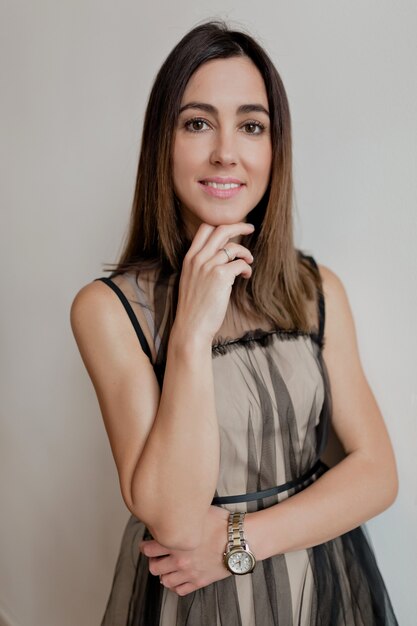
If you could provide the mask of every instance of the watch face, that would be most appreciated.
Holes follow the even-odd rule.
[[[228,565],[231,571],[236,574],[245,574],[251,571],[254,565],[254,561],[250,553],[243,550],[233,552],[228,559]]]

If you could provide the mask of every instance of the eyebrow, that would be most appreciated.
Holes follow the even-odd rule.
[[[214,106],[210,104],[206,103],[193,101],[184,105],[180,108],[179,113],[180,115],[184,110],[191,109],[198,109],[206,111],[206,112],[214,115],[218,114],[218,109]],[[269,112],[263,105],[256,103],[251,103],[249,104],[244,104],[239,106],[236,111],[237,114],[244,114],[254,112],[260,112],[264,113],[269,116]]]

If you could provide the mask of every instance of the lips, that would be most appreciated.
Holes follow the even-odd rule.
[[[229,188],[235,188],[243,186],[243,184],[242,183],[230,182],[225,183],[223,182],[220,183],[216,181],[200,181],[200,184],[214,188],[220,189]]]
[[[204,183],[213,182],[223,184],[231,183],[243,185],[243,181],[240,180],[236,178],[230,177],[221,177],[216,176],[212,177],[207,177],[200,180],[199,182]]]
[[[238,186],[226,189],[216,188],[212,186],[207,184],[207,182],[219,182],[217,181],[209,181],[205,182],[199,181],[198,183],[203,191],[209,195],[218,198],[222,199],[226,199],[234,196],[239,193],[243,189],[245,185],[239,181],[240,182],[236,183]],[[226,181],[230,183],[234,181]],[[224,183],[224,180],[220,182]]]

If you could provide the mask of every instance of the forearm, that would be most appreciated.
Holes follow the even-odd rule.
[[[395,499],[397,492],[397,483],[395,462],[377,463],[370,461],[358,452],[350,454],[334,467],[330,469],[310,486],[276,505],[254,513],[247,513],[245,520],[246,534],[250,545],[258,559],[262,560],[274,555],[306,548],[320,544],[351,530],[386,509]]]
[[[190,338],[174,324],[169,341],[164,379],[158,411],[132,479],[132,495],[137,516],[146,523],[155,537],[167,546],[171,544],[177,548],[197,542],[201,531],[202,523],[215,491],[219,468],[219,434],[215,403],[211,350],[211,344],[206,345]]]

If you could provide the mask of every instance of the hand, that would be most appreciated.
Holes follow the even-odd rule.
[[[140,551],[149,557],[149,571],[154,575],[159,575],[161,584],[182,596],[231,575],[223,563],[223,555],[227,542],[227,529],[229,513],[226,509],[211,505],[205,519],[202,543],[195,550],[169,550],[155,540],[142,541],[139,546]]]
[[[253,273],[249,264],[254,260],[250,251],[242,245],[234,242],[228,243],[230,239],[239,235],[250,235],[254,229],[252,225],[244,222],[214,227],[206,223],[200,225],[184,258],[180,278],[178,300],[175,323],[186,326],[188,335],[193,334],[211,342],[224,319],[229,301],[234,280],[239,275],[249,279]],[[234,260],[229,261],[223,249],[226,246],[229,252]]]

